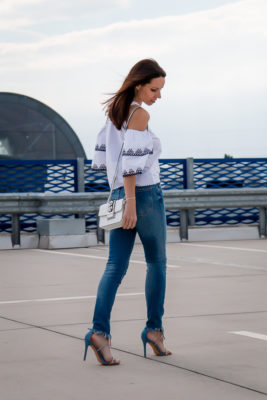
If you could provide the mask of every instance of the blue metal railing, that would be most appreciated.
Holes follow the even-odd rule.
[[[237,159],[194,159],[194,176],[195,188],[226,188],[249,187],[267,187],[267,158],[261,158],[256,159],[248,158],[239,158]]]
[[[65,192],[77,192],[77,160],[71,160],[6,160],[4,161],[0,160],[0,193],[36,192],[50,192],[54,193]],[[57,217],[66,218],[71,215],[57,216],[59,215],[51,215],[47,216],[34,214],[28,214],[21,217],[21,230],[25,232],[31,232],[36,231],[36,219],[41,217],[44,218],[52,218]],[[0,215],[0,232],[11,232],[11,216]]]
[[[182,189],[186,188],[186,159],[159,159],[161,182],[163,190],[178,189]],[[109,191],[109,187],[105,171],[91,171],[91,160],[85,160],[84,178],[85,186],[85,191],[89,192],[100,191]]]
[[[237,159],[194,159],[192,163],[187,163],[187,159],[159,159],[162,190],[197,188],[195,189],[218,188],[254,187],[267,187],[267,158],[241,158]],[[110,191],[105,171],[91,171],[91,160],[84,160],[84,180],[81,185],[77,160],[41,160],[36,161],[0,160],[0,193],[19,192],[50,192],[54,193],[71,192],[77,192],[79,187],[84,186],[85,192],[102,191]],[[258,209],[243,209],[194,210],[195,225],[219,225],[250,224],[258,222]],[[55,216],[25,215],[21,217],[21,227],[23,231],[31,232],[36,230],[36,219],[41,217],[46,218],[51,218]],[[179,211],[166,210],[167,224],[171,226],[180,226]],[[11,226],[11,217],[0,214],[0,232],[10,232]],[[89,215],[85,216],[87,229],[96,229],[96,215]],[[61,215],[63,219],[69,215]],[[191,186],[187,182],[193,182]]]
[[[51,192],[55,193],[62,192],[73,192],[77,191],[77,164],[76,160],[40,160],[36,161],[28,160],[8,160],[4,161],[0,160],[0,193],[21,192]]]
[[[217,188],[260,187],[267,187],[267,158],[237,158],[235,159],[194,159],[194,168],[193,172],[194,178],[194,186],[196,189]],[[243,207],[236,209],[225,209],[213,210],[209,209],[203,210],[195,210],[195,225],[201,226],[206,225],[221,225],[225,224],[229,225],[244,224],[252,224],[258,222],[259,217],[257,208],[244,209]]]

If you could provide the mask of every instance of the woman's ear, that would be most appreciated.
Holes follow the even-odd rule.
[[[138,85],[135,87],[137,91],[138,90],[141,88],[141,85]]]

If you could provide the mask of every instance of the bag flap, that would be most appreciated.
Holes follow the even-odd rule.
[[[98,216],[104,216],[110,213],[109,209],[110,205],[110,203],[115,203],[115,210],[113,211],[117,212],[122,211],[124,207],[125,201],[124,199],[120,199],[118,200],[113,200],[108,203],[105,203],[100,206]]]

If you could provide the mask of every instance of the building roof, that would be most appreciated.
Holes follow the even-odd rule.
[[[73,159],[79,157],[86,158],[86,154],[78,137],[69,124],[54,110],[40,101],[24,95],[14,93],[0,92],[0,159],[26,159],[30,160],[35,159]]]

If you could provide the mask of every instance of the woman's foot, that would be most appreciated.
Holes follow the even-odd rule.
[[[111,352],[110,345],[110,339],[109,339],[102,335],[101,334],[93,333],[91,337],[91,341],[95,346],[100,353],[101,351],[101,354],[104,359],[107,363],[118,364],[120,363],[120,360],[117,360],[113,359]]]
[[[148,330],[147,333],[147,338],[155,343],[156,345],[162,353],[165,353],[165,355],[171,355],[172,353],[171,351],[166,349],[163,342],[164,342],[164,336],[162,332],[160,331],[154,330],[156,331]]]

